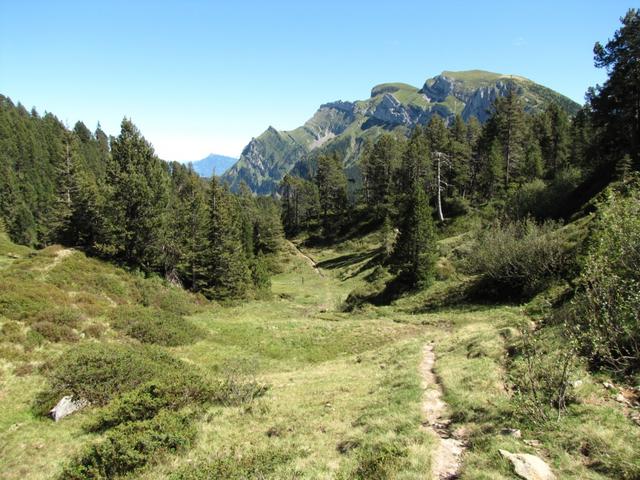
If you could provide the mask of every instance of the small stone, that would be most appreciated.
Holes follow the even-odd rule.
[[[522,437],[522,433],[519,429],[507,428],[506,428],[501,430],[501,434],[506,436],[510,436],[518,439]]]
[[[543,444],[539,441],[534,439],[526,439],[522,442],[529,446],[534,447],[539,447]]]
[[[499,450],[500,454],[511,462],[517,475],[526,480],[556,480],[556,477],[553,473],[548,465],[541,459],[534,455],[519,453],[512,453],[502,449]]]
[[[88,402],[82,399],[77,400],[73,400],[73,396],[69,395],[62,398],[54,408],[50,410],[49,414],[56,422],[69,415],[79,410],[88,406]]]
[[[620,393],[616,395],[615,400],[620,403],[628,406],[632,404],[624,397],[622,393]]]
[[[610,390],[614,390],[616,389],[614,385],[611,383],[607,382],[603,382],[603,386],[608,389]]]

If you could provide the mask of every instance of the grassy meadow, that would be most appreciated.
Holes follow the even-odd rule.
[[[461,473],[463,479],[515,479],[509,463],[500,457],[498,449],[536,454],[547,460],[561,479],[634,479],[640,474],[636,428],[598,379],[579,368],[576,400],[560,420],[539,425],[519,415],[509,378],[511,346],[533,320],[526,305],[477,305],[437,306],[437,300],[468,280],[447,270],[429,290],[401,297],[388,306],[365,305],[346,314],[342,307],[350,291],[368,288],[374,268],[369,262],[379,250],[376,232],[332,247],[303,249],[322,269],[322,276],[288,244],[273,262],[280,273],[273,276],[271,297],[224,305],[206,302],[155,279],[146,279],[75,252],[61,256],[59,246],[36,252],[3,242],[0,252],[1,364],[0,389],[0,477],[8,479],[96,478],[85,468],[98,457],[83,453],[117,437],[118,428],[98,431],[87,427],[113,414],[122,397],[114,397],[104,405],[94,405],[57,423],[37,413],[34,403],[49,381],[58,355],[85,345],[124,345],[144,353],[147,343],[167,354],[185,371],[194,372],[208,385],[225,384],[244,397],[220,396],[221,401],[180,402],[166,409],[176,418],[189,418],[183,447],[154,439],[153,455],[137,464],[130,476],[145,479],[263,478],[286,479],[430,479],[431,455],[439,439],[422,425],[422,387],[418,368],[425,342],[435,342],[436,369],[453,422],[452,430],[467,442]],[[118,327],[134,308],[135,318],[167,318],[166,323],[153,324],[163,335]],[[198,335],[192,339],[177,331],[172,314]],[[441,241],[442,252],[465,239],[459,235]],[[145,432],[164,429],[165,422],[147,426],[158,418],[135,423],[147,425]],[[83,458],[85,470],[68,469],[73,458]],[[502,433],[505,428],[521,429],[521,439]],[[62,309],[67,313],[58,317],[45,314]],[[242,390],[242,385],[258,385],[258,389]]]

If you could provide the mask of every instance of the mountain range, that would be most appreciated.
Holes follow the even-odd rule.
[[[321,105],[314,115],[302,126],[290,131],[279,131],[270,126],[264,133],[252,139],[243,150],[239,159],[222,177],[236,192],[243,181],[257,194],[267,195],[274,193],[284,175],[295,169],[298,173],[306,171],[305,163],[326,152],[337,151],[343,156],[345,167],[353,177],[358,178],[358,162],[365,140],[374,140],[384,132],[399,131],[408,134],[414,126],[426,124],[432,116],[438,114],[449,121],[459,114],[466,120],[475,117],[483,123],[488,117],[491,106],[496,97],[505,95],[512,82],[522,96],[528,111],[537,111],[550,102],[556,103],[573,115],[579,110],[580,106],[569,98],[523,77],[495,73],[478,70],[458,72],[444,71],[440,75],[427,79],[421,88],[402,83],[388,83],[374,86],[369,99],[358,101],[337,101]]]
[[[214,154],[209,154],[208,156],[200,160],[191,163],[195,172],[199,174],[200,176],[208,178],[213,176],[214,174],[219,176],[224,174],[227,170],[237,162],[237,158]]]

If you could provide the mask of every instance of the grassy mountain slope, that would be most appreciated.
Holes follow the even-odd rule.
[[[458,113],[466,120],[473,116],[484,122],[493,99],[506,92],[509,82],[514,82],[524,99],[527,110],[534,111],[543,108],[548,102],[556,102],[573,115],[580,106],[561,94],[521,77],[474,70],[462,72],[445,72],[426,81],[422,88],[400,83],[388,83],[375,86],[368,100],[349,102],[334,102],[322,105],[310,120],[301,127],[291,131],[278,131],[271,127],[247,145],[237,163],[227,171],[223,177],[236,190],[243,181],[257,194],[269,194],[274,192],[280,180],[300,162],[313,158],[326,151],[338,150],[345,160],[345,164],[357,180],[357,165],[362,145],[366,139],[375,139],[383,132],[392,130],[404,135],[417,125],[426,124],[434,113],[451,120]]]
[[[498,448],[537,454],[548,462],[560,479],[635,479],[639,473],[637,429],[601,381],[582,367],[572,380],[580,381],[575,401],[560,421],[543,426],[518,418],[509,375],[513,367],[509,353],[545,299],[536,299],[525,305],[481,305],[466,303],[446,306],[442,301],[470,279],[443,266],[439,271],[439,280],[427,290],[403,296],[388,306],[367,306],[348,314],[340,309],[349,292],[370,288],[378,280],[373,259],[379,253],[381,237],[376,230],[364,235],[351,232],[336,245],[303,249],[321,267],[321,276],[288,244],[277,259],[282,271],[272,278],[273,298],[226,306],[206,304],[158,280],[143,279],[115,267],[57,247],[34,251],[0,241],[0,355],[2,395],[0,399],[0,446],[3,478],[57,478],[71,460],[92,445],[113,437],[118,427],[104,432],[87,430],[123,399],[118,395],[104,407],[92,406],[57,423],[35,414],[32,406],[62,354],[87,346],[93,349],[131,346],[141,353],[143,345],[113,320],[133,307],[180,315],[198,334],[196,338],[170,346],[155,345],[174,360],[184,374],[197,372],[210,384],[219,386],[210,394],[226,401],[209,401],[166,413],[161,417],[191,414],[190,441],[175,456],[173,448],[154,450],[147,465],[134,470],[132,477],[145,479],[264,478],[428,478],[437,438],[422,425],[419,365],[425,342],[435,342],[436,367],[454,423],[452,428],[468,441],[460,479],[513,479],[510,464],[498,455]],[[464,222],[441,233],[439,264],[447,266],[468,241]],[[40,333],[39,321],[68,326],[61,338]],[[65,309],[80,313],[73,324],[49,313]],[[521,429],[521,439],[501,433],[506,428]],[[267,385],[267,391],[258,396],[250,385]]]

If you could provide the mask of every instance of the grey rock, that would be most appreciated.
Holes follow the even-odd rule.
[[[556,480],[557,477],[552,472],[550,467],[541,459],[534,455],[519,453],[512,453],[502,449],[499,450],[500,454],[511,462],[517,475],[526,480]]]
[[[501,430],[501,434],[506,436],[510,436],[518,439],[522,437],[522,433],[519,429],[507,428],[506,428]]]
[[[69,396],[64,396],[57,404],[54,408],[50,410],[49,414],[56,422],[69,415],[86,407],[89,403],[85,400],[81,399],[73,400],[73,398],[70,394]]]

